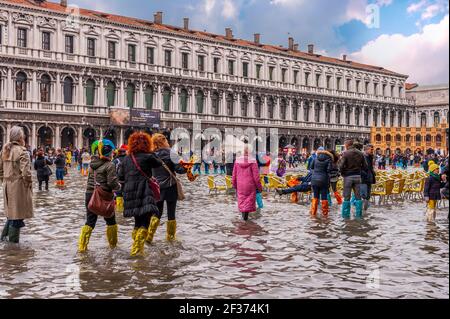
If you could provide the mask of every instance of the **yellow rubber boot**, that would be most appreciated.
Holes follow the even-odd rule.
[[[168,241],[172,241],[176,240],[176,220],[168,220],[167,223],[167,234],[166,238]]]
[[[154,236],[155,233],[160,223],[160,219],[158,217],[154,216],[152,216],[150,222],[148,233],[146,240],[147,243],[151,244],[153,240]]]
[[[139,228],[134,228],[132,232],[132,235],[131,235],[133,242],[136,238],[136,235]]]
[[[123,197],[119,196],[116,199],[116,211],[117,213],[121,213],[121,215],[124,211],[124,202]]]
[[[130,255],[133,256],[141,256],[144,254],[144,250],[145,242],[148,232],[149,231],[145,228],[139,228],[136,232],[135,238],[132,246]]]
[[[89,243],[89,240],[91,236],[93,229],[93,228],[87,225],[84,225],[82,228],[81,233],[79,239],[79,244],[78,251],[81,252],[81,253],[86,251]]]
[[[115,225],[108,225],[106,230],[106,234],[109,245],[111,249],[115,248],[117,246],[118,238],[118,226],[117,224]]]

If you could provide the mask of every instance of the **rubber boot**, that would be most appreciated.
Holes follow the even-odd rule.
[[[93,228],[87,225],[84,225],[82,228],[81,233],[79,239],[79,244],[78,251],[81,253],[86,251],[88,246],[89,242],[93,229]]]
[[[2,231],[0,239],[1,241],[5,241],[7,239],[9,230],[9,223],[10,225],[9,221],[6,221],[5,225]]]
[[[314,216],[317,214],[318,207],[319,203],[319,199],[315,198],[313,198],[311,202],[310,214]]]
[[[243,220],[246,221],[247,221],[249,217],[249,213],[241,213],[242,217]]]
[[[172,241],[176,240],[176,220],[168,220],[167,223],[167,233],[166,237],[167,241]]]
[[[64,188],[65,186],[65,181],[63,180],[61,180],[61,187]]]
[[[133,242],[136,238],[136,235],[139,228],[134,228],[132,232],[132,235],[131,235]]]
[[[144,250],[145,242],[148,232],[147,228],[142,228],[142,227],[137,230],[135,238],[133,242],[130,254],[132,256],[143,256],[144,254]]]
[[[338,204],[338,205],[342,205],[343,201],[343,199],[339,192],[337,191],[333,193],[335,194],[334,195],[336,200]]]
[[[356,200],[355,203],[356,210],[355,213],[355,217],[360,218],[362,217],[363,209],[363,201],[361,200]]]
[[[8,241],[14,243],[19,243],[20,235],[20,228],[17,228],[10,225],[8,228]]]
[[[321,204],[322,206],[322,215],[326,217],[327,215],[328,217],[329,211],[329,201],[327,200],[322,200]]]
[[[118,196],[117,198],[116,196],[116,212],[122,214],[124,211],[124,201],[122,196]]]
[[[349,201],[344,201],[342,205],[342,217],[345,218],[350,218],[351,202]]]
[[[115,225],[107,225],[106,231],[107,241],[108,239],[109,246],[112,250],[114,248],[117,246],[118,238],[118,226],[117,224]]]
[[[154,236],[155,233],[160,223],[160,219],[158,217],[154,216],[152,216],[150,222],[149,228],[148,230],[148,234],[146,238],[146,242],[150,244],[152,243]]]
[[[331,195],[329,192],[327,195],[328,206],[331,207],[332,207],[332,202]]]

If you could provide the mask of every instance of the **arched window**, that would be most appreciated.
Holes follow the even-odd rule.
[[[331,105],[327,103],[325,107],[325,121],[326,123],[330,123],[331,121]]]
[[[241,103],[241,116],[243,117],[247,117],[248,115],[248,97],[246,95],[242,95],[240,103]]]
[[[179,95],[180,112],[184,112],[183,113],[187,112],[188,98],[188,94],[187,90],[183,88],[180,92]]]
[[[145,88],[144,92],[145,106],[146,109],[153,109],[153,97],[154,93],[153,86],[151,85],[147,85]]]
[[[227,114],[229,116],[233,116],[234,114],[234,99],[232,94],[228,94],[226,98]]]
[[[439,134],[437,134],[435,138],[436,143],[441,143],[442,141],[442,136]]]
[[[282,99],[280,102],[280,119],[284,120],[286,119],[287,103],[285,99]]]
[[[433,116],[434,122],[433,120],[434,126],[435,127],[439,127],[440,123],[440,116],[439,112],[434,112],[434,118]]]
[[[297,121],[298,119],[298,101],[296,100],[294,100],[292,104],[292,120]]]
[[[258,96],[257,96],[254,101],[255,113],[255,117],[257,118],[261,118],[262,113],[261,110],[261,98]]]
[[[395,112],[390,112],[390,126],[393,127],[395,126]]]
[[[109,81],[107,84],[106,89],[107,105],[108,107],[115,106],[116,85],[113,81]]]
[[[133,108],[135,105],[135,85],[131,83],[129,83],[126,88],[127,106],[129,108]]]
[[[355,110],[355,123],[358,127],[360,124],[360,109],[357,107]]]
[[[405,138],[405,140],[407,143],[411,142],[411,135],[409,134],[407,134]]]
[[[347,106],[345,112],[345,120],[346,118],[345,124],[350,125],[351,113],[351,107]]]
[[[73,94],[74,82],[72,78],[70,77],[66,77],[64,81],[63,87],[64,97],[64,103],[67,104],[73,104]]]
[[[403,125],[403,111],[398,111],[398,127],[402,127]]]
[[[415,139],[416,143],[421,143],[422,139],[422,136],[419,134],[417,134]]]
[[[378,112],[380,112],[376,109],[374,109],[373,112],[373,126],[377,127],[379,125],[378,120]]]
[[[274,117],[274,101],[272,97],[268,98],[267,104],[268,108],[268,115],[269,119],[273,119]]]
[[[27,84],[27,77],[25,73],[21,72],[19,72],[16,77],[16,100],[21,101],[25,101],[27,97],[26,98]]]
[[[50,96],[51,84],[51,80],[49,76],[45,74],[46,75],[42,75],[40,83],[40,92],[41,102],[50,102]]]
[[[320,113],[321,107],[319,103],[316,103],[314,109],[314,119],[316,123],[319,123],[320,121]]]
[[[95,90],[95,84],[94,80],[90,79],[86,81],[85,94],[86,92],[86,105],[91,106],[95,105],[94,104]]]
[[[166,111],[170,111],[171,97],[171,91],[170,87],[166,86],[167,87],[164,87],[162,95],[163,97],[163,110]]]
[[[382,110],[381,123],[382,126],[386,126],[387,122],[387,111],[388,110],[384,109]]]
[[[406,127],[409,127],[410,125],[410,114],[407,110],[406,115]]]
[[[426,137],[426,142],[429,142],[427,143],[432,142],[432,136],[429,134],[427,134]]]
[[[340,105],[336,105],[335,110],[336,124],[341,124],[341,107]]]
[[[218,115],[219,113],[219,94],[216,92],[214,92],[211,97],[212,107],[212,112],[213,114]]]
[[[309,122],[309,111],[310,107],[309,102],[306,101],[304,104],[304,121]]]
[[[369,126],[369,118],[370,112],[369,108],[365,108],[364,111],[364,124],[365,126]]]
[[[399,134],[397,134],[396,137],[396,142],[401,142],[402,140],[402,136]]]
[[[391,136],[392,135],[388,134],[386,136],[386,142],[391,142]]]
[[[196,99],[197,113],[202,114],[204,109],[204,94],[202,90],[198,90],[196,95]]]
[[[421,125],[421,127],[426,127],[427,123],[427,118],[426,113],[421,113],[420,121]]]
[[[376,138],[376,142],[381,142],[382,141],[382,137],[381,134],[377,134],[375,140]]]

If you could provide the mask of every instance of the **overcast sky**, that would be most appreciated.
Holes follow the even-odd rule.
[[[448,83],[449,73],[449,0],[256,0],[75,0],[69,0],[69,4],[75,4],[81,7],[112,13],[152,20],[155,11],[164,11],[164,23],[182,26],[182,17],[189,17],[191,28],[223,34],[226,27],[231,27],[235,37],[253,40],[253,33],[261,33],[261,42],[286,46],[291,35],[300,45],[300,50],[306,50],[308,44],[315,44],[317,52],[336,57],[346,54],[352,59],[360,62],[378,65],[401,73],[410,75],[409,82],[417,82],[423,85],[427,84]]]

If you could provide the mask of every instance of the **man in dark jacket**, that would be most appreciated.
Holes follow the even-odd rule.
[[[367,168],[363,169],[362,168],[361,177],[360,193],[363,200],[363,210],[367,210],[369,206],[369,202],[371,194],[372,185],[376,183],[376,175],[374,169],[374,149],[373,145],[369,144],[364,147],[364,157],[367,164]]]
[[[345,143],[345,150],[338,164],[341,174],[344,179],[344,201],[342,207],[342,214],[344,218],[350,217],[350,213],[351,205],[350,201],[352,189],[355,195],[356,216],[362,216],[362,208],[363,204],[359,190],[359,186],[361,183],[361,171],[367,169],[367,164],[362,152],[356,149],[353,144],[353,140],[347,140]]]

